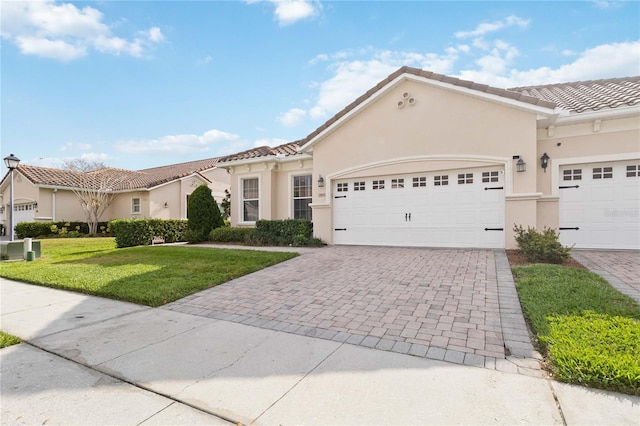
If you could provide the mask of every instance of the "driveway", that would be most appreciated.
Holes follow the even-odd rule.
[[[495,362],[516,351],[525,358],[538,357],[531,345],[504,252],[488,250],[331,246],[304,253],[296,258],[165,305],[164,309],[235,322],[253,326],[441,360],[495,369]],[[505,343],[510,350],[505,354]]]
[[[636,302],[640,303],[640,251],[628,250],[572,250],[571,254],[577,260],[592,271],[600,275],[619,291],[633,298]]]

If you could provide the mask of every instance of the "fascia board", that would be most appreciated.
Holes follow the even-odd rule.
[[[301,161],[313,159],[313,156],[308,154],[296,154],[283,157],[279,157],[272,155],[262,157],[258,157],[249,159],[235,160],[227,162],[219,163],[217,167],[226,169],[232,167],[243,165],[247,165],[263,163],[270,162],[280,163],[284,163],[296,161]]]

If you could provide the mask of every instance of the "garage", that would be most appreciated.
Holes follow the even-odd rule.
[[[378,176],[363,178],[336,180],[333,185],[333,232],[335,244],[442,247],[467,247],[504,248],[504,171],[500,166],[491,168],[453,170],[394,176]]]
[[[640,161],[632,162],[589,163],[562,166],[560,170],[559,194],[560,198],[560,240],[563,244],[579,248],[624,249],[640,249]]]

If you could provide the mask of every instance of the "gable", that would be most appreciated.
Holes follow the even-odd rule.
[[[397,72],[391,75],[345,108],[317,129],[306,138],[300,142],[302,152],[311,151],[314,145],[339,128],[390,92],[396,90],[398,86],[411,82],[427,87],[437,88],[443,91],[464,95],[469,99],[480,99],[490,103],[494,103],[529,112],[542,116],[552,116],[555,112],[553,103],[516,92],[495,88],[485,85],[480,85],[472,82],[444,76],[412,68],[404,67]],[[411,95],[406,98],[399,98],[395,105],[400,107],[411,106]]]

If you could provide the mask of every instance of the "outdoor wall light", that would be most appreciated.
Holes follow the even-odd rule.
[[[168,208],[168,202],[165,202],[164,204],[164,208]]]
[[[541,161],[541,166],[543,169],[545,173],[548,166],[548,162],[550,158],[546,152],[545,152],[540,159]]]
[[[38,207],[38,204],[39,203],[35,202],[33,204],[33,208],[35,211]]]
[[[10,213],[9,217],[10,241],[14,241],[15,232],[14,227],[14,190],[13,175],[14,171],[18,166],[20,159],[16,157],[12,154],[4,158],[4,162],[10,173]]]
[[[526,163],[520,157],[516,163],[516,171],[519,172],[525,172],[526,170]]]
[[[320,176],[319,174],[318,182],[317,180],[318,186],[319,187],[324,187],[324,179],[321,174]]]

